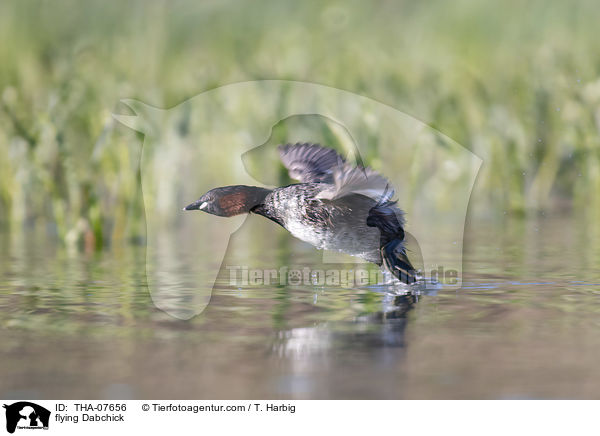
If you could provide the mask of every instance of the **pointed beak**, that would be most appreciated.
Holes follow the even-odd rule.
[[[183,208],[184,211],[196,210],[200,210],[204,209],[207,206],[208,202],[199,200]]]

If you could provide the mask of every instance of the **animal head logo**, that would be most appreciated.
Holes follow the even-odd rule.
[[[31,402],[21,401],[8,405],[4,405],[6,417],[6,428],[9,433],[14,433],[17,428],[32,429],[47,429],[49,426],[50,411],[43,407]]]
[[[208,304],[217,278],[226,268],[228,259],[244,265],[242,259],[261,257],[268,253],[273,243],[272,236],[255,243],[240,243],[241,249],[227,251],[231,238],[248,218],[244,213],[228,219],[202,213],[181,213],[181,208],[212,188],[231,185],[277,186],[282,166],[278,161],[277,145],[283,142],[314,142],[334,148],[349,162],[367,164],[388,177],[406,214],[407,239],[418,241],[423,277],[439,279],[446,287],[461,288],[463,234],[468,202],[482,160],[459,144],[415,118],[374,100],[345,91],[311,83],[271,80],[231,84],[202,93],[168,110],[158,109],[135,100],[122,100],[134,115],[113,115],[116,120],[144,134],[140,163],[141,180],[147,228],[146,270],[149,289],[155,305],[176,318],[188,319],[202,312]],[[351,258],[336,253],[324,252],[323,263],[357,262]]]

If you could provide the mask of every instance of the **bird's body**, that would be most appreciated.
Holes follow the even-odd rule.
[[[292,178],[299,179],[300,183],[268,190],[264,188],[239,185],[216,188],[203,195],[199,200],[184,209],[191,210],[199,209],[220,216],[231,216],[243,213],[257,213],[277,223],[288,230],[293,236],[320,249],[335,250],[359,257],[382,266],[403,282],[410,283],[415,282],[415,271],[406,255],[404,245],[404,214],[391,199],[394,191],[386,179],[369,168],[355,167],[348,164],[334,150],[311,144],[296,144],[279,147],[281,158]]]
[[[319,249],[336,250],[376,263],[381,263],[381,257],[379,248],[380,234],[377,228],[367,226],[366,223],[370,209],[376,206],[376,201],[361,195],[351,195],[335,201],[320,200],[315,198],[323,189],[323,183],[302,183],[274,189],[271,193],[267,195],[263,203],[251,212],[262,215],[278,223],[288,230],[293,236],[314,246]]]

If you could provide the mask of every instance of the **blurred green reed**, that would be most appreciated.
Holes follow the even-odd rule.
[[[96,2],[15,0],[0,2],[0,227],[18,233],[39,229],[74,247],[99,248],[113,241],[144,237],[144,213],[139,184],[138,160],[142,137],[112,120],[111,112],[128,113],[117,101],[130,96],[159,107],[170,107],[200,92],[232,82],[271,78],[309,81],[345,89],[384,102],[423,121],[462,144],[484,160],[471,204],[471,212],[494,215],[519,214],[561,209],[590,216],[593,223],[600,215],[600,40],[597,36],[600,11],[595,1],[482,2],[478,0],[367,3],[363,2],[218,2],[166,1]]]

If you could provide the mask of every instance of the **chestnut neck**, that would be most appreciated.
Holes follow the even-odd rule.
[[[262,204],[265,198],[272,190],[253,186],[238,185],[219,188],[219,195],[215,201],[220,215],[227,217],[248,213],[254,208]]]

